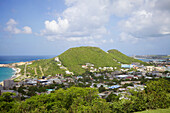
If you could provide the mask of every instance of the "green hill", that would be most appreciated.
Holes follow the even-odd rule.
[[[85,63],[91,63],[95,65],[95,67],[108,67],[106,66],[111,67],[111,66],[113,67],[117,67],[121,65],[119,64],[113,60],[113,57],[104,51],[99,48],[95,47],[78,47],[74,48],[71,48],[66,51],[60,55],[59,56],[59,57],[61,61],[64,66],[69,67],[67,68],[75,73],[81,74],[82,73],[86,71],[80,66],[85,65]]]
[[[121,63],[128,64],[130,64],[134,62],[138,62],[142,64],[146,65],[148,64],[140,60],[129,57],[126,55],[115,49],[110,49],[112,50],[108,50],[109,55],[110,55],[116,60]]]
[[[60,60],[62,65],[68,69],[61,69],[59,65],[57,65],[61,63],[60,62],[56,62],[55,59],[56,58],[47,59],[43,59],[35,61],[32,64],[28,65],[27,64],[26,73],[27,71],[26,75],[29,76],[39,76],[46,75],[44,76],[50,75],[61,74],[65,74],[65,71],[68,70],[74,73],[75,74],[81,74],[85,72],[85,69],[82,68],[82,65],[86,65],[84,64],[89,63],[94,64],[94,67],[98,68],[99,67],[120,67],[120,63],[117,62],[119,62],[129,64],[133,62],[139,62],[145,64],[145,63],[139,60],[135,59],[134,59],[123,54],[117,50],[110,50],[107,52],[104,51],[97,47],[74,47],[76,48],[71,48],[66,51],[60,55],[58,56]],[[24,67],[26,66],[20,66],[22,75],[24,75]]]

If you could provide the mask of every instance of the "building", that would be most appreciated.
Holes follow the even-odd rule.
[[[73,72],[71,72],[67,70],[67,71],[64,72],[69,75],[74,75]]]
[[[126,68],[130,69],[133,68],[133,65],[129,64],[121,64],[121,68]]]
[[[0,86],[0,90],[3,90],[3,86],[1,84]]]
[[[153,66],[146,66],[146,70],[149,71],[154,71],[155,67]]]
[[[58,57],[55,57],[55,61],[57,62],[61,62],[60,61]]]
[[[14,84],[14,81],[12,80],[4,80],[3,82],[5,90],[6,89],[13,88]]]

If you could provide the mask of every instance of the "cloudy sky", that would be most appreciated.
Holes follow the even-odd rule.
[[[106,51],[110,49],[117,49],[124,53],[128,55],[157,54],[170,54],[170,0],[0,0],[0,55],[58,55],[66,50],[71,47],[88,46],[95,46],[100,48]]]

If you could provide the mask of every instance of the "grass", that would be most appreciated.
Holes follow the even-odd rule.
[[[134,62],[138,62],[145,65],[149,65],[145,62],[141,61],[137,59],[132,58],[124,54],[117,50],[113,49],[108,51],[109,55],[110,55],[116,60],[119,62],[126,64],[130,64]]]
[[[107,53],[99,48],[95,47],[78,47],[74,48],[71,48],[66,51],[60,55],[59,56],[59,57],[61,61],[64,66],[69,67],[67,68],[75,73],[81,74],[85,72],[85,71],[81,66],[86,64],[84,63],[91,63],[95,65],[95,67],[120,67],[120,64],[114,61],[112,56],[111,56]]]
[[[162,109],[150,110],[146,111],[136,112],[134,113],[170,113],[170,108],[166,108],[168,109]]]
[[[67,67],[69,71],[74,72],[74,74],[79,75],[84,73],[85,71],[86,70],[82,68],[82,65],[84,65],[87,63],[93,63],[96,68],[101,67],[117,67],[118,69],[120,68],[120,64],[117,62],[125,63],[129,64],[133,62],[136,62],[145,63],[139,60],[135,59],[134,59],[125,55],[117,50],[109,50],[108,53],[104,51],[97,47],[92,47],[86,46],[88,47],[81,47],[71,48],[66,51],[60,55],[58,56],[61,61],[63,66]],[[38,60],[33,62],[33,64],[27,66],[27,69],[28,75],[33,76],[35,76],[35,74],[35,68],[38,75],[36,75],[36,76],[40,77],[42,76],[39,66],[41,66],[45,76],[50,75],[61,74],[65,74],[65,70],[61,69],[57,64],[59,64],[53,60],[55,59],[53,58],[49,59],[44,59]],[[20,66],[22,75],[24,72],[24,66]]]
[[[36,76],[41,77],[42,75],[42,74],[39,67],[40,65],[42,68],[42,70],[45,76],[49,75],[53,75],[53,76],[57,74],[64,74],[65,72],[65,70],[60,69],[58,65],[57,65],[58,63],[54,61],[54,58],[50,58],[52,59],[43,59],[35,61],[31,64],[29,65],[27,65],[27,73],[31,74],[29,75],[31,76],[35,76],[35,67],[38,75]],[[24,66],[19,67],[21,68],[21,72],[22,74],[24,73],[23,69],[24,71]]]

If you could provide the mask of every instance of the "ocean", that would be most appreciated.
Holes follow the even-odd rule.
[[[42,59],[47,59],[55,57],[56,56],[0,56],[0,64],[6,64],[10,63],[23,62],[35,60]],[[12,68],[0,67],[0,82],[4,80],[8,79],[13,75],[14,75],[15,72]]]

